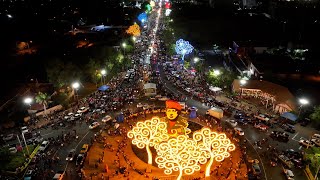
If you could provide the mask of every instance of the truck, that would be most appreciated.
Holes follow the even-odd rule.
[[[215,107],[212,107],[212,108],[206,111],[206,115],[207,115],[211,116],[220,120],[223,116],[223,110]]]

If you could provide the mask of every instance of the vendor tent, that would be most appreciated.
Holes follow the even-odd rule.
[[[286,113],[281,114],[281,117],[283,117],[290,120],[295,121],[299,118],[294,114],[289,112],[284,112]]]
[[[111,86],[103,85],[97,89],[100,91],[105,91],[109,89],[110,87]]]
[[[148,84],[144,84],[144,88],[145,96],[155,96],[156,94],[156,84],[152,83],[146,83]]]

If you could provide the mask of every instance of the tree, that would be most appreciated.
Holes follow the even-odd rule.
[[[169,141],[161,143],[156,150],[157,152],[157,156],[155,160],[159,168],[165,168],[164,173],[166,174],[170,174],[174,171],[179,171],[179,176],[178,174],[177,180],[181,179],[183,173],[192,174],[196,171],[200,171],[200,167],[199,162],[203,164],[208,160],[203,153],[205,151],[199,151],[197,144],[197,142],[190,138],[186,135],[180,135],[175,138],[171,138]]]
[[[210,177],[210,172],[211,166],[214,160],[219,161],[219,162],[230,156],[229,152],[235,150],[235,145],[231,143],[230,139],[226,137],[227,136],[223,133],[217,134],[219,133],[213,132],[208,128],[203,128],[199,131],[196,131],[193,135],[193,140],[197,141],[199,146],[200,150],[204,152],[205,156],[210,159],[207,165],[206,166],[206,171],[205,173],[206,177]]]
[[[101,76],[99,76],[100,72],[100,69],[102,69],[102,67],[100,63],[97,59],[90,58],[89,62],[85,65],[85,70],[88,77],[90,77],[90,80],[96,84],[96,87],[98,82],[101,78]]]
[[[51,61],[50,60],[46,67],[47,75],[49,82],[50,82],[57,88],[61,88],[64,86],[69,86],[71,82],[72,82],[75,80],[79,80],[82,74],[82,71],[76,66],[70,62],[69,63],[65,63],[63,62],[59,59],[55,59]]]
[[[310,119],[318,124],[320,123],[320,106],[316,106],[314,109],[313,113],[311,114],[310,115]]]
[[[148,165],[152,166],[152,153],[150,149],[150,147],[154,147],[157,149],[158,145],[163,141],[167,141],[169,138],[169,136],[167,132],[167,126],[166,122],[162,122],[158,117],[153,117],[151,120],[147,120],[143,122],[138,122],[135,127],[127,133],[127,136],[132,139],[132,144],[136,145],[136,146],[141,149],[145,147],[148,155]]]
[[[36,102],[42,105],[43,105],[44,111],[45,116],[47,114],[46,112],[46,108],[48,104],[48,102],[50,98],[51,97],[46,94],[47,93],[38,92],[35,98]]]
[[[306,158],[310,163],[311,167],[315,170],[319,168],[320,164],[320,148],[316,147],[312,147],[310,148],[305,150],[306,154]]]

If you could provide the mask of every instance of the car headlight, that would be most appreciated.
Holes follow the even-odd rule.
[[[68,157],[65,159],[68,160]]]

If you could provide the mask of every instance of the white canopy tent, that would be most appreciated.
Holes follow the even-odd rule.
[[[145,96],[155,96],[156,94],[156,84],[152,83],[146,83],[145,85],[144,83],[144,88]]]

